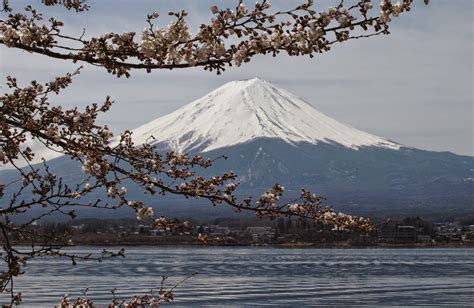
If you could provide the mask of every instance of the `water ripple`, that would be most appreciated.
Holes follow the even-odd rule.
[[[195,271],[200,273],[180,286],[176,293],[175,307],[240,307],[275,306],[290,307],[340,305],[345,306],[377,306],[381,305],[410,306],[470,306],[474,301],[474,249],[360,249],[338,250],[324,249],[220,248],[150,248],[138,247],[127,249],[127,258],[111,260],[103,263],[91,262],[81,263],[73,267],[65,260],[54,258],[36,259],[29,264],[25,275],[16,281],[16,286],[24,295],[25,301],[23,307],[51,307],[61,299],[64,293],[70,294],[72,298],[80,295],[82,290],[89,288],[89,296],[102,303],[111,298],[110,289],[117,288],[117,297],[123,298],[131,294],[141,294],[158,287],[162,273],[170,276],[170,285]],[[82,254],[91,249],[78,247],[70,250]],[[0,304],[8,300],[4,295],[0,295]]]

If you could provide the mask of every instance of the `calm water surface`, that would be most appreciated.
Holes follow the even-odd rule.
[[[171,306],[206,307],[252,307],[265,306],[269,307],[338,306],[419,306],[474,307],[474,249],[290,249],[268,248],[195,248],[131,247],[126,250],[126,258],[109,260],[102,263],[92,262],[81,262],[73,268],[67,260],[52,258],[37,259],[29,264],[25,275],[15,283],[24,295],[24,307],[53,307],[66,292],[73,298],[86,288],[90,289],[88,295],[100,304],[111,298],[110,290],[115,287],[119,298],[132,294],[139,294],[159,286],[162,273],[170,276],[169,285],[196,271],[200,273],[182,284],[175,292],[176,300]],[[92,248],[75,248],[70,250],[80,253],[89,252]],[[6,302],[6,295],[0,295],[0,303]]]

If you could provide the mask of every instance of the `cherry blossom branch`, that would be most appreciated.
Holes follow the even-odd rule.
[[[135,32],[108,33],[85,39],[84,32],[78,37],[62,33],[63,22],[52,18],[46,23],[42,22],[43,16],[30,6],[26,6],[25,13],[15,13],[9,8],[7,18],[0,19],[0,43],[8,47],[20,49],[58,59],[83,62],[102,67],[112,74],[128,77],[132,68],[149,71],[160,69],[173,69],[199,67],[220,73],[227,67],[234,65],[240,66],[256,55],[269,53],[275,56],[281,52],[285,52],[291,56],[310,56],[329,51],[332,45],[354,39],[366,38],[382,34],[389,34],[389,24],[392,18],[410,10],[413,0],[402,0],[394,4],[389,0],[377,1],[381,13],[374,13],[374,5],[371,0],[352,1],[352,5],[346,6],[343,0],[337,6],[320,12],[315,11],[313,1],[307,1],[292,9],[285,11],[270,12],[271,6],[267,0],[257,2],[253,8],[248,9],[241,0],[234,10],[211,6],[212,20],[206,24],[201,24],[196,34],[192,34],[185,19],[188,13],[184,11],[167,13],[176,19],[165,27],[156,28],[154,24],[161,16],[157,11],[147,15],[147,28],[140,33],[140,40]],[[62,1],[48,1],[50,5],[61,4]]]

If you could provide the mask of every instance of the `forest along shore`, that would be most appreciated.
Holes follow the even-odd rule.
[[[363,247],[406,248],[459,247],[474,247],[474,222],[469,219],[456,222],[434,222],[418,217],[408,217],[400,220],[386,220],[381,223],[374,223],[374,229],[367,233],[361,233],[335,229],[308,221],[283,218],[272,221],[267,220],[241,219],[236,220],[225,218],[205,222],[197,221],[190,223],[187,229],[180,227],[175,228],[157,229],[133,219],[86,219],[75,221],[71,223],[50,223],[38,224],[34,226],[36,232],[52,236],[65,233],[70,234],[69,246],[182,246],[191,245],[234,246],[260,246],[308,248],[340,248]],[[11,238],[16,244],[24,244],[21,238]],[[0,242],[4,242],[1,234]]]

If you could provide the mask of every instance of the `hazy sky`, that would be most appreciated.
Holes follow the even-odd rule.
[[[82,106],[94,102],[99,102],[107,95],[111,95],[116,102],[109,114],[101,119],[116,131],[138,126],[188,103],[230,80],[251,78],[257,76],[268,80],[303,98],[319,110],[336,119],[368,132],[411,146],[435,151],[450,151],[461,154],[474,155],[473,66],[473,0],[436,0],[425,6],[418,0],[414,10],[397,18],[391,25],[391,35],[353,41],[338,45],[330,52],[311,59],[282,56],[276,57],[257,57],[250,63],[240,68],[231,68],[221,76],[198,69],[154,72],[150,74],[134,71],[131,79],[118,79],[97,68],[86,65],[83,72],[68,90],[54,100],[70,106],[75,105]],[[90,0],[91,11],[80,14],[71,14],[60,8],[44,10],[65,21],[70,32],[77,34],[86,26],[86,35],[109,31],[142,30],[146,13],[157,10],[165,15],[168,10],[186,8],[189,12],[190,25],[195,26],[210,19],[211,1],[146,1]],[[74,69],[77,65],[6,48],[1,46],[1,78],[12,74],[25,83],[33,79],[44,81]],[[275,9],[287,8],[302,1],[271,1]],[[324,9],[334,1],[316,1]],[[221,6],[235,4],[231,1],[214,1]],[[18,6],[23,6],[22,1],[11,1]]]

